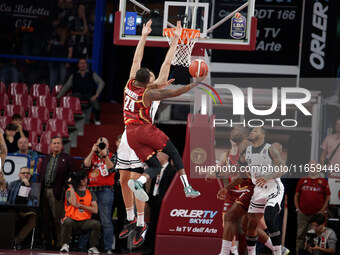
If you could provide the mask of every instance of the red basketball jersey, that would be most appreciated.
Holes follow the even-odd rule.
[[[145,124],[152,123],[152,120],[150,116],[150,110],[151,106],[147,107],[144,104],[143,99],[144,93],[148,89],[134,86],[133,84],[135,80],[130,79],[127,84],[124,91],[124,110],[123,108],[124,116],[124,123],[126,126],[138,124]]]

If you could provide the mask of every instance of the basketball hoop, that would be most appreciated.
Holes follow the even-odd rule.
[[[200,32],[199,30],[191,29],[187,29],[183,28],[181,36],[180,36],[178,44],[175,55],[172,61],[173,66],[174,65],[181,65],[187,67],[189,67],[191,54],[193,48],[195,44],[200,36]],[[173,32],[175,28],[166,28],[164,29],[163,30],[163,37],[165,37],[169,43],[170,46],[174,38]]]

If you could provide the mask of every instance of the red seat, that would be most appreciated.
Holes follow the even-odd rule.
[[[35,131],[31,130],[30,132],[29,130],[29,136],[28,140],[29,138],[29,143],[31,143],[32,147],[33,148],[36,143],[37,145],[38,141],[38,135],[37,131]]]
[[[6,88],[6,84],[4,82],[0,82],[0,94],[6,94],[7,90]]]
[[[75,124],[73,112],[70,108],[56,107],[53,113],[53,118],[56,119],[66,120],[67,124],[67,125],[74,126],[75,126],[76,122]]]
[[[43,96],[39,96],[37,103],[38,106],[43,106],[48,108],[49,112],[53,112],[54,110],[57,106],[57,101],[56,97],[52,96],[42,95]]]
[[[69,137],[68,129],[66,121],[61,119],[49,119],[46,126],[46,131],[59,132],[61,133],[62,137],[67,138]]]
[[[28,118],[24,118],[23,123],[23,127],[25,130],[32,131],[36,132],[36,135],[40,136],[42,134],[43,130],[43,124],[41,119],[37,118],[27,117]]]
[[[53,151],[52,150],[49,144],[43,143],[37,143],[39,144],[35,144],[33,147],[33,150],[36,151],[37,151],[44,154],[49,154]]]
[[[0,96],[0,110],[4,110],[7,105],[9,105],[9,99],[7,94],[6,93],[4,94],[1,93]]]
[[[81,105],[79,98],[70,96],[66,96],[61,98],[60,106],[65,108],[69,108],[72,109],[73,113],[76,114],[82,114]]]
[[[40,143],[45,144],[50,144],[51,138],[57,136],[62,137],[62,135],[58,130],[58,132],[47,130],[43,132],[40,138]]]
[[[4,116],[13,116],[13,114],[19,114],[23,117],[25,116],[25,112],[24,108],[20,105],[6,105],[5,109],[4,110]]]
[[[15,105],[21,105],[24,109],[25,111],[29,111],[29,110],[33,105],[33,100],[31,96],[29,95],[28,95],[19,94],[14,96],[12,104]]]
[[[8,89],[8,94],[10,98],[13,98],[14,96],[19,94],[28,95],[28,88],[26,84],[24,83],[11,83]]]
[[[12,120],[11,116],[0,116],[0,127],[4,130],[8,124],[10,124]]]
[[[50,96],[50,90],[48,85],[46,84],[33,84],[33,85],[30,90],[30,93],[33,99],[34,100],[38,100],[39,96]]]
[[[42,122],[44,124],[48,123],[47,122],[50,118],[49,111],[47,107],[39,106],[32,106],[29,111],[29,112],[28,116],[34,118],[39,118]]]

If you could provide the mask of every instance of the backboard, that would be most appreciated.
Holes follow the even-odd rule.
[[[223,0],[225,8],[222,12],[216,13],[215,8],[215,0],[162,1],[160,0],[120,0],[119,10],[115,15],[114,38],[114,44],[119,45],[127,45],[132,46],[137,45],[141,35],[142,25],[150,19],[153,19],[152,31],[148,38],[145,46],[162,47],[168,47],[168,42],[163,37],[163,29],[175,26],[177,20],[181,20],[183,28],[197,29],[200,30],[201,35],[194,48],[205,49],[240,50],[255,50],[257,20],[254,15],[255,0]]]

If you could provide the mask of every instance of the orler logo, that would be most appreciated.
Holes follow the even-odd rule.
[[[196,210],[178,209],[174,209],[170,212],[170,216],[173,217],[180,217],[197,218],[214,218],[218,211],[200,210]]]

